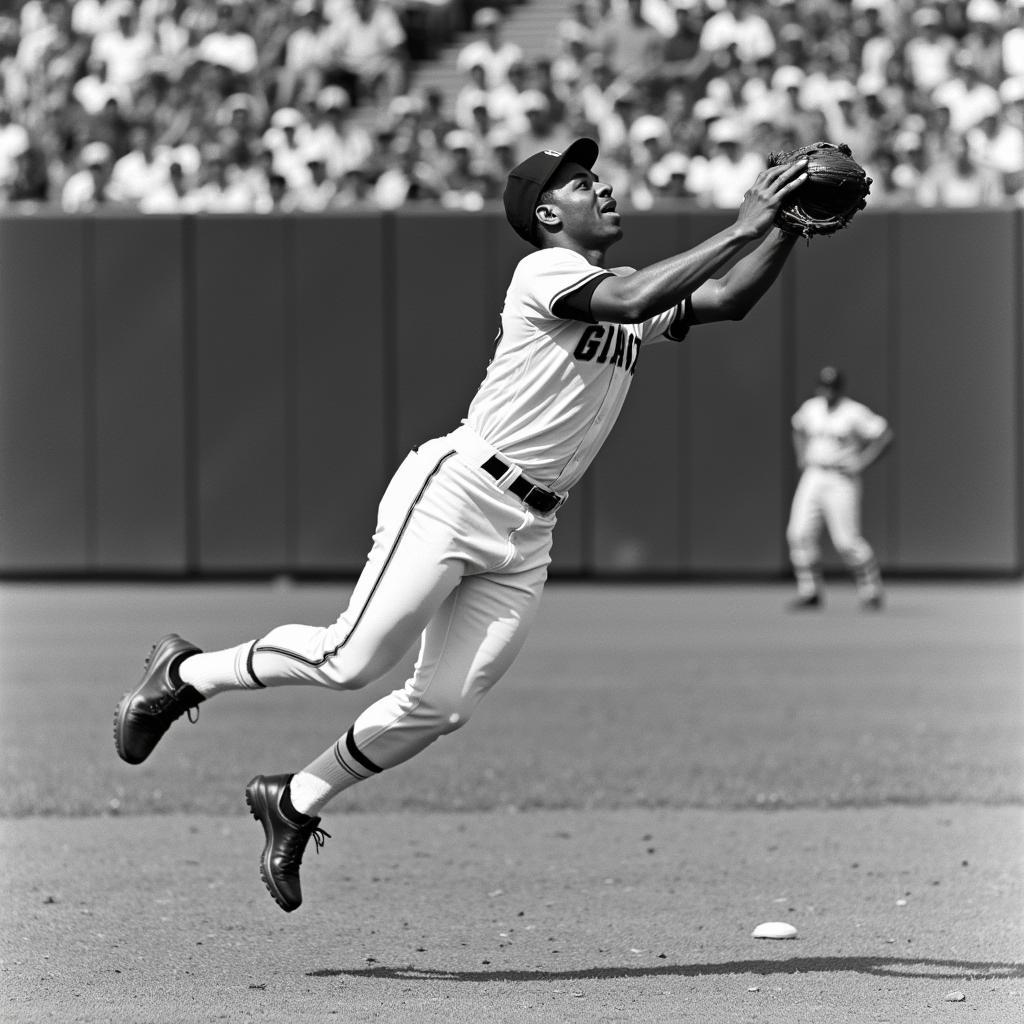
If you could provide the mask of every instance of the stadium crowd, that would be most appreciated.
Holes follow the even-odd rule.
[[[526,53],[504,37],[509,6],[482,6],[463,0],[0,0],[0,206],[54,206],[69,212],[124,207],[150,212],[227,212],[316,211],[365,204],[387,209],[418,201],[471,210],[500,197],[507,171],[524,156],[586,134],[602,143],[601,174],[625,201],[643,209],[667,199],[734,208],[769,153],[819,139],[848,143],[873,177],[872,203],[972,206],[1024,202],[1024,0],[581,0],[567,5],[547,51]],[[451,92],[415,86],[415,68],[466,29],[472,34],[457,56],[459,83]]]

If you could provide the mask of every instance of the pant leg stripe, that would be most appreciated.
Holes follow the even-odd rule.
[[[335,656],[348,643],[366,612],[372,599],[379,587],[406,530],[412,515],[431,482],[447,460],[457,453],[453,450],[442,457],[428,475],[414,500],[410,505],[393,544],[362,608],[347,635],[335,648],[326,652],[318,661],[306,658],[296,652],[273,646],[255,646],[249,657],[250,666],[253,653],[272,653],[296,660],[313,667],[319,668]]]
[[[253,664],[253,658],[256,648],[256,641],[251,646],[246,659],[246,668],[255,685],[260,688],[266,688],[264,683],[256,676]]]

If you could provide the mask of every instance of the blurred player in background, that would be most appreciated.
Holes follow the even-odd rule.
[[[885,419],[846,395],[843,373],[832,365],[820,370],[816,395],[805,401],[792,417],[794,450],[801,475],[794,495],[787,532],[790,557],[796,578],[797,596],[791,607],[795,609],[812,609],[822,606],[823,590],[819,542],[822,526],[826,526],[835,548],[853,574],[862,606],[867,609],[880,610],[883,604],[882,581],[873,550],[861,533],[862,472],[880,457],[892,441],[893,433]]]

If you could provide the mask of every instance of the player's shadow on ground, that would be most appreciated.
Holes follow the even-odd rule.
[[[898,978],[920,978],[954,980],[988,980],[1024,978],[1024,963],[977,962],[903,957],[795,957],[784,960],[749,960],[715,963],[614,966],[559,970],[454,970],[410,966],[402,967],[374,965],[363,968],[324,968],[306,972],[309,977],[331,977],[340,976],[405,980],[485,982],[496,981],[584,981],[666,976],[692,977],[727,974],[755,974],[762,975],[825,972],[848,972]]]

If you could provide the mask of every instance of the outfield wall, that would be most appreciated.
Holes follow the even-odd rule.
[[[496,210],[473,215],[436,211],[279,217],[0,216],[0,574],[128,574],[355,573],[369,548],[377,501],[388,476],[412,444],[457,425],[490,357],[505,285],[524,249]],[[775,576],[787,573],[784,529],[795,478],[788,421],[822,363],[844,366],[852,393],[891,419],[897,443],[866,480],[865,529],[889,573],[1022,573],[1024,213],[1015,210],[863,213],[848,232],[798,248],[777,285],[744,322],[698,328],[682,346],[656,345],[642,357],[630,397],[609,443],[559,516],[554,571],[562,575]],[[613,251],[617,263],[642,265],[695,243],[731,221],[726,213],[629,213],[627,238]]]

